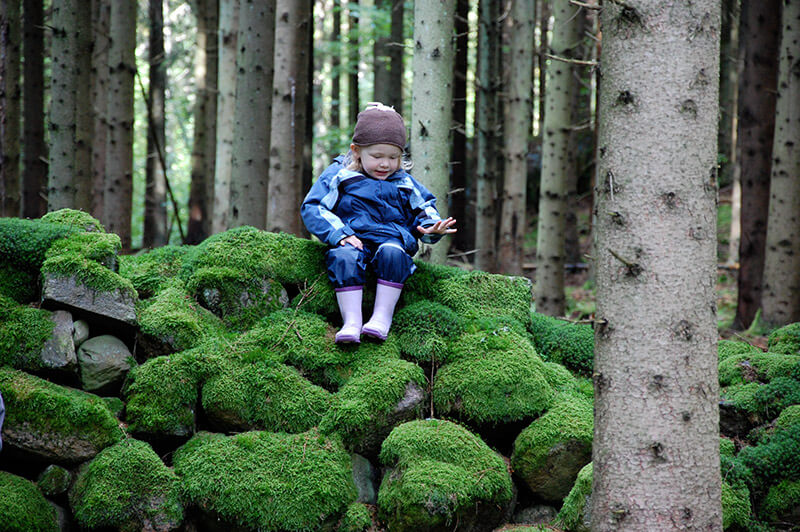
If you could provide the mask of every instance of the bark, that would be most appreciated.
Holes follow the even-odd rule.
[[[311,2],[307,0],[278,0],[276,6],[274,81],[272,99],[272,118],[270,147],[270,176],[268,190],[267,229],[301,235],[303,228],[299,212],[302,197],[303,151],[305,132],[305,105],[307,92],[308,46],[308,31],[311,15]]]
[[[373,100],[387,104],[391,93],[396,91],[396,87],[392,87],[390,83],[390,70],[391,66],[389,52],[391,48],[390,41],[390,19],[391,7],[395,0],[376,0],[375,4],[376,12],[374,28],[375,36],[373,47],[373,70],[374,74],[373,91]]]
[[[596,188],[597,204],[596,252],[597,294],[594,383],[595,387],[594,470],[591,516],[592,531],[722,530],[715,302],[716,248],[715,226],[719,37],[719,0],[703,0],[689,4],[680,1],[605,3],[603,9],[603,40],[599,119],[599,181]]]
[[[476,150],[476,173],[475,268],[486,271],[495,271],[497,266],[496,243],[497,219],[497,196],[496,189],[499,173],[497,161],[498,145],[498,122],[499,60],[499,34],[497,22],[499,15],[499,6],[497,2],[486,0],[479,0],[479,20],[475,118]]]
[[[359,94],[359,82],[358,78],[359,64],[359,44],[360,40],[359,31],[359,0],[348,0],[348,71],[348,107],[349,123],[354,125],[357,120],[357,116],[360,111]]]
[[[449,166],[452,114],[452,95],[454,58],[453,27],[455,0],[441,0],[426,2],[416,2],[414,8],[414,43],[411,130],[410,143],[415,164],[414,171],[415,177],[437,197],[437,207],[443,218],[447,217],[449,194]],[[449,241],[445,239],[437,245],[429,248],[432,252],[426,257],[432,263],[445,264]]]
[[[58,209],[75,207],[75,167],[77,67],[76,63],[77,49],[77,6],[74,0],[58,0],[53,3],[52,14],[51,95],[48,127],[50,132],[50,160],[48,179],[48,210],[53,211]]]
[[[233,172],[231,176],[229,227],[247,225],[262,229],[266,229],[267,201],[267,187],[269,164],[271,100],[273,75],[275,0],[242,0],[240,4],[237,63],[238,67],[235,112],[235,133],[233,149]]]
[[[212,233],[219,233],[228,229],[228,214],[230,206],[230,183],[232,168],[232,153],[234,133],[234,122],[236,91],[236,57],[239,8],[239,0],[222,0],[220,4],[219,37],[219,91],[217,101],[217,133],[214,187],[214,205],[212,223]]]
[[[25,58],[23,69],[25,104],[23,108],[23,140],[25,147],[23,159],[22,190],[22,217],[37,218],[46,213],[46,193],[48,149],[44,139],[44,38],[43,34],[44,18],[42,1],[24,0],[23,5],[24,14],[23,29],[23,54]]]
[[[722,0],[721,18],[722,22],[721,31],[720,62],[720,109],[718,143],[718,150],[720,157],[719,182],[721,187],[726,186],[732,183],[735,160],[735,138],[736,96],[738,45],[738,2],[734,0]]]
[[[536,308],[538,312],[553,316],[563,316],[565,309],[564,280],[565,252],[565,216],[568,187],[567,183],[570,173],[574,173],[575,160],[570,153],[573,96],[577,91],[574,75],[570,64],[560,60],[550,59],[546,66],[548,91],[545,97],[545,114],[542,149],[542,166],[539,198],[536,285]],[[554,26],[550,50],[553,56],[574,59],[579,39],[578,9],[566,0],[559,0],[553,4]]]
[[[111,8],[110,23],[108,123],[105,188],[104,189],[104,225],[108,232],[115,233],[121,238],[123,250],[129,250],[131,245],[132,177],[133,165],[134,80],[135,68],[136,3],[131,0],[112,2]]]
[[[529,140],[531,136],[533,85],[533,48],[535,17],[535,6],[532,0],[513,0],[509,20],[509,66],[505,107],[505,135],[503,152],[505,159],[503,195],[498,246],[499,269],[506,274],[521,275],[524,255],[524,243],[527,226],[525,213],[526,208],[527,160]],[[563,249],[563,216],[562,212],[561,244]]]
[[[110,43],[109,38],[109,32],[111,4],[109,0],[93,0],[92,20],[94,47],[92,58],[91,87],[93,111],[92,160],[92,186],[93,190],[91,212],[99,221],[104,219],[103,200],[105,183],[108,128],[108,100],[109,70],[108,55]]]
[[[405,9],[404,8],[404,0],[393,0],[392,4],[391,21],[391,34],[390,38],[392,45],[389,49],[390,74],[389,81],[390,86],[396,88],[391,93],[385,103],[392,106],[402,114],[404,102],[403,98],[404,62],[404,49],[403,45],[405,41],[404,32],[405,25],[404,20]]]
[[[548,36],[549,34],[549,21],[551,14],[551,2],[547,1],[537,2],[537,12],[539,24],[539,48],[537,56],[538,60],[539,88],[539,132],[544,131],[544,118],[546,114],[546,83],[547,73],[546,65],[547,59],[544,55],[549,48]]]
[[[450,159],[451,163],[451,184],[452,190],[450,215],[456,219],[464,222],[468,221],[467,210],[467,197],[466,192],[469,188],[467,169],[467,138],[466,134],[467,104],[468,32],[469,0],[456,0],[456,15],[454,23],[456,38],[455,62],[453,88],[453,139]],[[453,244],[456,249],[469,250],[474,237],[470,238],[474,225],[462,223],[458,232],[453,235]]]
[[[737,311],[732,327],[739,329],[747,328],[753,320],[761,304],[771,168],[771,159],[775,120],[775,100],[777,76],[778,42],[780,33],[780,0],[766,0],[762,2],[743,2],[741,14],[740,46],[744,46],[744,69],[739,81],[739,96],[738,145],[741,169],[741,238],[739,252],[739,262]]]
[[[341,78],[341,54],[334,52],[331,56],[331,107],[330,111],[331,115],[330,124],[331,128],[336,129],[341,128],[341,103],[342,99]],[[341,44],[341,18],[342,8],[340,0],[334,0],[333,13],[333,24],[330,42]]]
[[[19,0],[6,0],[0,6],[0,78],[0,216],[19,217],[21,212],[20,195],[20,147],[21,125],[20,118],[21,110],[20,71],[21,49],[21,17]]]
[[[91,78],[93,43],[92,16],[92,3],[88,1],[76,3],[76,18],[77,22],[76,35],[76,93],[75,104],[76,108],[75,119],[75,172],[74,176],[75,194],[75,208],[87,212],[91,211],[93,194],[92,155],[94,112],[92,105],[92,93]]]
[[[166,170],[163,166],[160,152],[165,146],[165,105],[166,73],[163,25],[163,0],[149,0],[150,33],[149,38],[149,71],[148,124],[145,197],[143,239],[143,247],[159,247],[167,243]]]
[[[763,320],[771,326],[779,326],[800,321],[800,150],[796,144],[800,135],[800,32],[800,0],[783,0],[782,28],[772,165],[764,276],[763,309]]]

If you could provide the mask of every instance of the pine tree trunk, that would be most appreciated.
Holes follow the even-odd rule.
[[[241,0],[240,6],[237,61],[238,69],[233,154],[233,170],[231,178],[229,227],[248,225],[261,229],[266,229],[267,203],[267,186],[269,167],[271,100],[273,75],[275,0]]]
[[[548,92],[545,96],[545,115],[542,148],[542,164],[539,203],[536,284],[536,308],[538,312],[553,316],[563,316],[565,309],[564,280],[565,224],[566,198],[568,189],[567,182],[570,172],[574,172],[574,160],[569,152],[572,121],[572,101],[576,88],[572,68],[568,63],[551,58],[546,66]],[[580,40],[577,8],[571,5],[568,0],[559,0],[553,4],[554,17],[551,52],[556,57],[574,58],[574,52]]]
[[[215,163],[214,196],[214,206],[211,232],[215,234],[228,229],[228,215],[230,207],[230,184],[232,168],[232,153],[234,133],[234,123],[236,88],[236,57],[239,8],[239,0],[220,0],[219,39],[219,91],[217,101],[217,137]]]
[[[469,0],[457,0],[454,26],[456,37],[456,44],[453,89],[453,135],[452,150],[450,158],[451,166],[451,186],[452,190],[450,215],[463,223],[459,224],[459,231],[452,236],[454,248],[461,250],[469,250],[474,237],[470,238],[475,225],[466,223],[468,219],[467,214],[467,197],[466,192],[469,188],[467,168],[467,137],[466,133],[467,111],[468,40],[469,34],[468,22],[469,10]]]
[[[599,120],[599,181],[596,188],[597,206],[596,249],[597,299],[594,382],[595,386],[594,473],[591,515],[592,531],[722,530],[715,302],[716,254],[715,205],[717,191],[715,182],[718,106],[719,0],[702,0],[688,4],[680,1],[605,3],[603,9],[603,38]]]
[[[549,21],[551,14],[551,1],[542,1],[537,3],[537,10],[539,30],[538,53],[539,95],[539,131],[543,132],[545,127],[544,122],[546,111],[546,104],[545,100],[547,92],[546,90],[547,72],[546,64],[547,60],[545,56],[549,49],[548,35],[550,30],[549,25]]]
[[[739,80],[738,103],[739,107],[738,134],[737,138],[741,169],[741,237],[739,253],[739,261],[737,310],[733,326],[739,329],[747,328],[753,320],[761,304],[771,168],[771,159],[775,119],[775,100],[777,77],[778,45],[780,28],[780,0],[765,0],[761,2],[742,2],[740,46],[744,46],[744,70]]]
[[[92,58],[91,90],[93,107],[92,166],[92,187],[93,191],[91,210],[92,215],[99,220],[104,220],[104,207],[103,202],[107,162],[108,114],[109,62],[108,64],[110,13],[111,9],[110,0],[93,0],[92,26],[93,30],[94,47]]]
[[[76,18],[77,22],[76,43],[77,52],[76,57],[76,73],[75,156],[75,208],[87,212],[91,211],[93,194],[92,153],[94,120],[95,113],[93,108],[91,78],[93,42],[94,33],[92,27],[92,5],[90,1],[76,3]]]
[[[74,0],[55,0],[52,11],[51,93],[49,119],[50,141],[50,160],[48,182],[48,210],[53,211],[58,209],[75,207],[75,167],[77,67],[76,63],[77,49],[77,7]]]
[[[46,195],[48,148],[45,143],[44,120],[45,115],[44,104],[44,22],[43,3],[39,0],[24,0],[23,5],[24,16],[23,43],[23,54],[25,58],[23,69],[25,104],[23,108],[23,142],[25,147],[23,159],[22,192],[23,203],[22,208],[22,217],[37,218],[46,212],[47,204]]]
[[[341,126],[341,105],[342,99],[341,76],[341,54],[334,52],[331,56],[331,88],[330,127],[338,130]],[[341,20],[342,6],[340,0],[334,0],[332,30],[330,41],[341,45]]]
[[[526,211],[527,157],[531,133],[532,117],[535,4],[530,0],[513,0],[510,13],[509,70],[505,108],[505,129],[504,150],[505,164],[502,205],[498,246],[499,269],[506,274],[521,275],[524,256],[524,243],[527,230]],[[563,247],[563,215],[562,211],[561,241]],[[561,256],[563,263],[563,250]]]
[[[780,49],[779,72],[772,164],[772,170],[764,273],[763,312],[764,321],[774,327],[800,321],[800,151],[796,145],[800,136],[800,79],[797,71],[800,54],[800,0],[783,0],[782,35]]]
[[[143,238],[143,247],[157,247],[167,244],[166,171],[162,164],[165,144],[165,105],[166,73],[163,25],[163,0],[149,0],[150,33],[149,38],[149,70],[148,125],[145,198]]]
[[[499,115],[497,102],[499,87],[498,73],[499,67],[499,33],[497,23],[499,15],[499,3],[489,0],[479,0],[479,19],[475,119],[476,149],[476,174],[475,267],[484,271],[496,271],[497,266],[496,243],[497,219],[498,215],[496,186],[499,176],[497,161],[498,129]]]
[[[720,114],[718,140],[718,151],[721,157],[719,173],[719,186],[727,186],[732,183],[735,160],[735,137],[734,130],[736,110],[736,96],[738,45],[738,2],[734,0],[722,0],[721,18],[722,22],[721,31],[720,62]]]
[[[404,5],[404,0],[392,0],[391,25],[391,34],[390,38],[392,45],[389,49],[390,72],[389,81],[390,86],[395,88],[385,103],[392,106],[403,115],[403,109],[404,101],[403,97],[404,63],[404,31],[405,25],[404,16],[405,12]]]
[[[449,194],[449,166],[452,114],[452,96],[454,53],[453,40],[453,26],[455,7],[455,0],[432,1],[428,2],[416,2],[414,8],[414,43],[411,130],[410,142],[412,154],[415,163],[414,176],[437,197],[437,207],[443,218],[447,217]],[[443,265],[446,261],[449,241],[445,239],[431,249],[428,261]]]
[[[359,50],[360,37],[359,34],[359,0],[348,0],[348,66],[348,107],[349,123],[352,127],[356,122],[358,113],[360,112],[359,89],[359,80],[358,76],[360,55]]]
[[[373,101],[377,101],[382,103],[387,104],[391,93],[397,91],[396,87],[391,86],[390,77],[390,61],[389,52],[391,48],[390,41],[390,29],[388,25],[383,23],[384,19],[389,20],[391,7],[394,0],[376,0],[374,9],[378,12],[375,23],[375,37],[373,47],[373,70],[374,74],[373,91]]]
[[[205,125],[206,129],[204,150],[205,174],[205,200],[204,207],[205,215],[201,226],[203,234],[207,237],[212,234],[212,223],[215,187],[217,130],[217,113],[219,86],[218,81],[219,59],[219,0],[206,0],[206,26],[208,34],[206,41],[206,83],[207,101],[205,107]]]
[[[108,232],[115,233],[121,238],[123,250],[129,250],[131,245],[132,180],[133,160],[134,85],[135,61],[136,2],[129,0],[112,2],[110,21],[108,124],[106,172],[104,195],[104,225]]]
[[[19,0],[4,0],[0,8],[0,81],[0,216],[20,217],[20,147],[21,125],[20,118],[21,110],[20,71],[21,49],[21,17]]]

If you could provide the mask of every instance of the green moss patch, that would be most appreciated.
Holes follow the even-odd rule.
[[[4,516],[0,526],[4,530],[17,532],[30,531],[51,531],[56,532],[60,530],[57,522],[55,508],[50,505],[34,483],[24,478],[0,470],[0,516]]]
[[[776,377],[766,384],[759,387],[753,397],[753,401],[757,412],[768,419],[773,418],[778,415],[786,408],[793,405],[800,405],[800,381],[795,380],[787,377]]]
[[[45,253],[55,241],[79,230],[55,223],[50,223],[41,221],[15,218],[0,218],[0,262],[5,262],[13,265],[21,270],[37,274],[45,258]]]
[[[768,482],[775,482],[783,479],[794,480],[800,480],[800,425],[795,425],[783,430],[778,430],[757,445],[743,448],[738,455],[738,459],[753,472],[756,482],[762,485]]]
[[[464,328],[463,319],[453,310],[437,302],[422,300],[407,306],[396,313],[393,322],[393,330],[398,335],[403,354],[409,359],[419,362],[444,361],[448,352],[447,340],[452,337],[461,333]]]
[[[121,531],[154,530],[171,530],[177,528],[183,520],[183,508],[180,501],[178,477],[166,466],[148,444],[134,439],[126,439],[102,451],[90,462],[81,468],[69,496],[74,515],[79,524],[84,528],[113,527]]]
[[[348,508],[337,529],[337,532],[366,532],[372,525],[372,513],[367,505],[360,503],[352,503]]]
[[[719,363],[719,382],[721,386],[728,386],[734,384],[742,384],[750,382],[766,383],[777,377],[789,377],[793,369],[800,361],[800,356],[780,354],[769,352],[765,353],[753,352],[728,357]]]
[[[59,224],[82,231],[104,233],[105,229],[100,222],[89,214],[83,211],[65,208],[47,213],[40,219],[44,222]]]
[[[593,463],[590,462],[580,470],[572,489],[564,500],[561,508],[558,513],[555,523],[567,530],[578,532],[589,532],[590,526],[588,519],[589,514],[587,504],[589,504],[592,491],[593,471]]]
[[[125,297],[135,300],[138,296],[131,282],[100,263],[75,253],[51,256],[43,263],[41,271],[54,277],[74,277],[79,282],[99,292],[118,292]]]
[[[45,257],[48,259],[67,254],[74,254],[102,264],[108,268],[113,269],[116,265],[116,255],[121,249],[121,240],[116,234],[98,233],[75,233],[54,242],[47,251]]]
[[[441,280],[464,276],[468,273],[461,269],[455,267],[430,263],[422,260],[415,260],[416,271],[405,283],[403,294],[403,300],[407,306],[421,300],[439,301],[439,293],[437,290],[437,282]]]
[[[785,480],[775,485],[770,487],[763,501],[759,510],[759,515],[766,520],[773,522],[785,522],[788,516],[793,516],[796,520],[800,513],[800,480]]]
[[[717,343],[719,363],[733,356],[763,352],[757,347],[745,342],[728,340],[721,340]]]
[[[325,522],[337,520],[356,499],[357,493],[352,477],[350,457],[337,438],[327,438],[313,430],[300,434],[286,434],[263,432],[248,432],[229,437],[204,433],[199,434],[175,452],[174,461],[175,472],[181,477],[185,500],[226,522],[264,531],[289,531],[316,530]]]
[[[768,337],[768,351],[778,353],[792,355],[800,355],[800,322],[784,326],[770,333]]]
[[[55,324],[50,318],[52,314],[48,311],[20,305],[10,299],[0,295],[0,365],[33,371],[44,369],[40,356],[45,341],[51,337]]]
[[[466,274],[437,281],[435,289],[439,296],[437,300],[455,310],[460,316],[469,319],[507,315],[522,323],[526,323],[529,318],[532,295],[530,281],[522,277],[512,277],[487,273],[479,271],[474,271]]]
[[[0,296],[5,296],[19,303],[27,303],[36,300],[39,289],[38,275],[20,269],[6,262],[0,262]]]
[[[574,371],[586,376],[591,375],[593,368],[594,346],[594,332],[591,326],[587,324],[575,324],[536,313],[532,313],[529,328],[534,338],[534,343],[541,356],[547,360],[561,364]]]
[[[119,260],[119,272],[121,276],[129,280],[142,298],[147,298],[151,297],[165,287],[175,277],[180,273],[184,262],[194,248],[190,246],[182,246],[168,245],[134,255],[122,255]]]
[[[722,495],[721,499],[723,518],[723,529],[727,529],[733,526],[738,526],[744,529],[750,521],[752,511],[749,491],[746,487],[742,486],[733,487],[724,481],[722,484]]]

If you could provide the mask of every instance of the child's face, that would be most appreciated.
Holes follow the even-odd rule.
[[[388,144],[375,144],[367,146],[358,146],[352,145],[351,148],[358,157],[365,172],[376,179],[384,180],[400,168],[402,157],[402,150],[396,146]]]

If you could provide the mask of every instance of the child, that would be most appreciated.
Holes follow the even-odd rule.
[[[328,275],[335,288],[337,300],[344,324],[336,336],[336,343],[359,343],[361,334],[385,341],[390,328],[395,307],[405,281],[415,270],[412,257],[418,249],[418,238],[427,243],[436,243],[443,235],[456,232],[454,218],[441,219],[435,207],[436,197],[405,171],[411,167],[402,157],[406,139],[406,129],[402,118],[393,108],[372,102],[358,116],[349,153],[344,157],[339,156],[322,174],[305,197],[301,209],[302,218],[309,231],[331,247],[326,254]],[[378,277],[374,309],[371,319],[362,327],[362,298],[367,266],[373,267]]]

